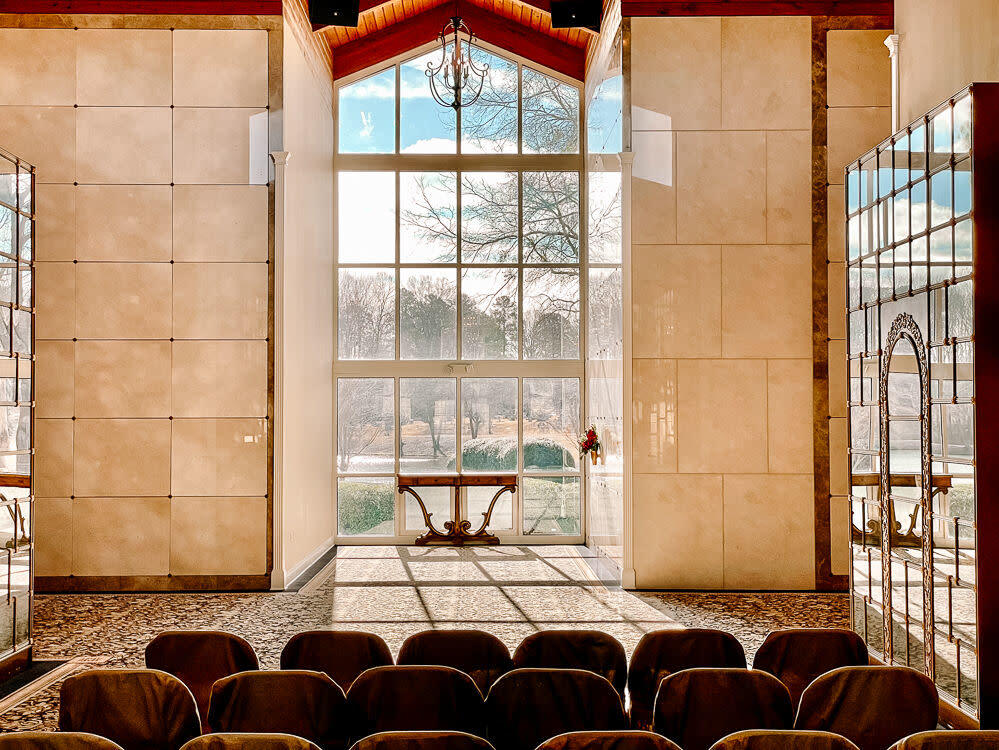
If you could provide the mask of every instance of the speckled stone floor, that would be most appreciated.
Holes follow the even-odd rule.
[[[798,594],[632,593],[602,582],[587,561],[588,550],[572,546],[509,547],[486,548],[343,547],[325,569],[297,593],[213,594],[47,595],[35,599],[35,652],[38,659],[68,659],[86,657],[90,665],[142,667],[144,645],[162,629],[224,629],[245,637],[256,649],[263,668],[277,668],[281,649],[293,633],[311,629],[346,629],[371,631],[382,636],[395,654],[407,635],[430,628],[478,628],[494,633],[512,649],[529,633],[546,628],[589,628],[603,630],[620,639],[629,654],[644,633],[658,629],[686,626],[714,627],[730,631],[742,640],[750,659],[769,630],[795,626],[848,626],[847,595]],[[55,728],[57,720],[58,681],[0,714],[0,731]]]

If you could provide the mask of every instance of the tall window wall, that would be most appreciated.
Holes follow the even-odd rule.
[[[338,536],[356,541],[410,540],[424,529],[421,513],[394,491],[396,473],[475,472],[518,472],[521,490],[495,509],[492,531],[511,540],[581,540],[584,532],[582,472],[574,443],[582,423],[584,335],[587,265],[582,216],[581,90],[576,84],[513,59],[478,48],[475,53],[490,66],[480,101],[456,112],[433,101],[424,71],[428,61],[439,59],[439,49],[387,64],[338,84],[338,112],[336,238],[338,287],[336,382],[337,404]],[[469,489],[465,517],[479,519],[493,493],[484,487],[481,494]],[[437,522],[449,517],[447,492],[423,494]]]

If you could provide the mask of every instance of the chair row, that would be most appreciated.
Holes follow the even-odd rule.
[[[786,730],[751,730],[731,734],[715,743],[710,750],[858,750],[847,738],[832,733]],[[536,750],[682,750],[677,744],[658,734],[639,730],[628,730],[616,732],[570,732],[545,740]],[[495,750],[487,740],[463,732],[384,732],[364,738],[355,743],[350,750]],[[320,750],[317,745],[302,738],[286,734],[244,733],[219,733],[198,737],[184,744],[181,750]],[[65,732],[26,732],[0,735],[0,750],[123,750],[121,745],[93,734]],[[929,731],[909,736],[894,745],[891,750],[999,750],[999,731]]]
[[[59,724],[61,730],[89,732],[113,739],[125,747],[173,749],[204,732],[281,732],[303,737],[328,750],[342,750],[360,738],[386,731],[460,731],[488,738],[498,750],[534,748],[548,738],[572,731],[619,731],[629,728],[621,697],[606,678],[586,670],[525,668],[508,671],[493,684],[484,700],[469,675],[447,666],[385,666],[368,669],[355,679],[346,693],[325,673],[304,670],[248,671],[221,678],[211,688],[206,721],[202,722],[193,695],[179,679],[159,670],[93,670],[68,678],[61,687]],[[653,729],[686,750],[707,750],[720,739],[735,732],[755,729],[825,731],[841,734],[863,750],[883,750],[908,735],[937,727],[938,701],[935,686],[925,675],[906,667],[842,667],[818,677],[804,691],[796,713],[788,689],[770,673],[742,668],[696,668],[669,674],[659,686],[653,708]]]

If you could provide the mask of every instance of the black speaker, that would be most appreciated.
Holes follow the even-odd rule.
[[[602,14],[602,0],[550,0],[552,28],[564,28],[583,27],[599,33]]]
[[[309,0],[309,17],[314,31],[327,26],[339,26],[356,27],[358,24],[360,0]]]

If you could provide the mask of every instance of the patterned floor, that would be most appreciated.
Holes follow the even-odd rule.
[[[587,560],[588,550],[570,546],[512,547],[484,548],[342,547],[328,566],[298,593],[220,594],[49,595],[37,597],[35,615],[36,658],[86,658],[77,669],[94,665],[142,667],[144,645],[162,629],[211,628],[231,631],[245,637],[256,649],[263,668],[277,668],[280,651],[292,634],[309,629],[367,630],[383,636],[394,653],[409,634],[431,628],[476,628],[493,632],[513,649],[529,632],[555,628],[591,628],[606,631],[621,640],[629,654],[644,633],[657,629],[686,626],[717,627],[734,633],[744,643],[749,659],[770,629],[794,626],[847,626],[848,606],[846,595],[793,594],[633,593],[602,584]],[[56,728],[58,681],[0,714],[0,731]]]

